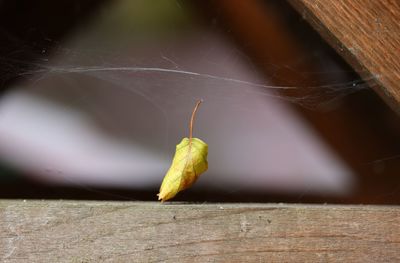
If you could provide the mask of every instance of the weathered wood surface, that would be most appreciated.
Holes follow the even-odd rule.
[[[338,1],[326,0],[289,0],[292,4],[337,51],[341,55],[349,62],[368,83],[377,84],[375,90],[400,113],[400,8],[400,1],[396,0],[342,0]]]
[[[197,204],[141,202],[32,201],[12,200],[2,200],[0,204],[0,254],[1,262],[328,262],[400,262],[400,207],[379,206],[286,205],[282,204]]]

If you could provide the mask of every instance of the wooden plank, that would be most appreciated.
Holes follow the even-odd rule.
[[[383,0],[379,1],[369,0],[342,0],[338,1],[324,0],[290,0],[291,3],[337,51],[362,77],[374,86],[376,91],[400,113],[400,24],[400,1],[396,0]]]
[[[201,204],[137,202],[39,201],[3,200],[0,204],[0,254],[1,262],[184,262],[289,262],[400,262],[400,207],[388,206],[347,206],[313,205],[257,204]]]

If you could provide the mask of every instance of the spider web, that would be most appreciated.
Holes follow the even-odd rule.
[[[72,162],[80,157],[64,144],[54,144],[47,156],[60,154],[63,165],[56,164],[49,156],[36,167],[31,159],[26,166],[44,179],[55,178],[54,182],[69,183],[90,189],[87,185],[96,186],[94,178],[103,177],[102,184],[132,187],[136,185],[143,187],[153,187],[162,181],[162,172],[168,167],[172,146],[186,136],[188,116],[195,101],[202,98],[206,103],[200,113],[195,133],[205,137],[210,145],[210,163],[220,163],[219,167],[211,171],[213,178],[199,183],[200,187],[214,187],[222,191],[235,193],[245,188],[260,190],[284,189],[304,194],[308,192],[345,194],[352,189],[352,172],[319,141],[311,138],[315,135],[312,130],[301,122],[296,114],[288,105],[296,105],[318,111],[328,111],[340,106],[342,99],[351,94],[369,89],[374,83],[372,79],[362,80],[358,77],[349,78],[348,72],[322,51],[316,51],[306,57],[296,58],[284,65],[269,64],[277,71],[313,59],[322,66],[315,72],[296,72],[309,76],[317,76],[327,83],[308,87],[282,86],[273,85],[275,76],[264,77],[251,60],[237,47],[214,31],[194,24],[178,5],[169,6],[168,12],[179,13],[180,25],[178,29],[169,27],[133,28],[125,10],[132,10],[130,1],[120,1],[112,7],[110,14],[103,14],[61,43],[46,39],[52,47],[49,52],[46,46],[33,48],[42,50],[35,60],[24,61],[16,58],[18,54],[32,48],[22,48],[0,58],[0,64],[6,72],[0,79],[4,83],[17,76],[21,79],[3,100],[16,102],[19,98],[20,105],[46,105],[47,112],[53,110],[58,114],[47,114],[55,125],[57,117],[66,117],[67,121],[57,129],[49,130],[37,144],[32,144],[30,148],[40,148],[41,143],[69,138],[70,134],[60,137],[55,136],[76,125],[105,143],[100,147],[97,141],[89,136],[84,138],[94,146],[82,152],[95,154],[96,146],[109,151],[98,159],[85,158],[85,163],[78,165],[64,162],[73,156]],[[285,169],[289,150],[301,157],[300,144],[291,151],[288,145],[269,150],[281,131],[288,139],[297,140],[286,131],[292,127],[304,133],[304,141],[310,143],[310,151],[320,150],[325,158],[319,166],[312,155],[307,162],[316,165],[313,175],[319,174],[327,167],[334,167],[317,183],[302,164],[293,165],[293,169],[304,176],[298,177]],[[17,151],[7,160],[18,167],[22,164],[14,161],[24,154]],[[286,126],[274,114],[285,117],[296,126]],[[281,92],[301,90],[302,95],[288,96]],[[269,172],[272,176],[268,177],[262,164],[277,167]],[[99,162],[108,162],[111,157],[116,166],[101,166]],[[13,151],[15,147],[4,143],[3,152]],[[96,171],[81,169],[86,166],[100,166]],[[141,155],[134,162],[129,159],[139,151]],[[118,176],[110,177],[114,167],[118,167]],[[68,154],[57,152],[63,147],[72,153]],[[244,181],[239,179],[246,173],[251,175]],[[13,107],[3,103],[0,110]],[[137,169],[132,175],[132,161]],[[23,128],[28,130],[33,127],[28,125]],[[275,109],[271,114],[265,111]],[[261,123],[272,122],[269,126]],[[223,174],[231,174],[228,179]],[[83,174],[90,179],[82,179]],[[28,112],[33,108],[25,107]]]

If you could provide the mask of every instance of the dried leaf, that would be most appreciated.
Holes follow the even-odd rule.
[[[162,202],[173,198],[177,193],[190,187],[196,181],[200,174],[204,173],[208,167],[207,157],[208,151],[208,144],[197,138],[192,138],[192,134],[194,119],[196,113],[199,106],[202,101],[198,101],[193,111],[190,124],[190,138],[184,138],[176,147],[176,151],[171,166],[168,171],[163,180],[158,197]]]

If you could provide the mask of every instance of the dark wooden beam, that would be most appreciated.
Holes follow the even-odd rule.
[[[342,0],[338,1],[322,0],[290,0],[290,2],[302,15],[327,41],[364,79],[371,83],[376,92],[382,96],[396,111],[400,112],[400,22],[400,2],[396,0],[366,1],[364,0]]]

